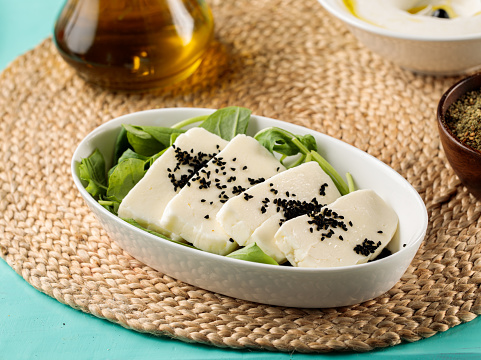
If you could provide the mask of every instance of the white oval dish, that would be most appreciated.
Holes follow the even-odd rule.
[[[88,157],[97,147],[106,159],[107,164],[111,163],[115,140],[122,124],[169,126],[186,119],[212,113],[212,109],[184,108],[170,108],[138,112],[119,117],[102,125],[85,137],[74,153],[71,166],[74,181],[86,203],[96,216],[111,238],[134,257],[157,270],[184,282],[218,293],[245,300],[273,305],[307,308],[320,308],[346,306],[362,302],[376,297],[391,289],[404,273],[415,255],[426,233],[428,219],[425,205],[417,192],[404,178],[388,166],[365,152],[334,138],[293,124],[258,116],[251,116],[248,134],[253,135],[261,129],[272,126],[281,127],[295,134],[310,134],[315,137],[321,154],[342,174],[350,171],[358,187],[372,189],[394,208],[399,218],[399,227],[388,248],[394,252],[391,256],[365,264],[335,268],[317,269],[267,265],[228,258],[183,246],[152,235],[129,224],[104,209],[85,189],[78,175],[78,165],[82,158]]]

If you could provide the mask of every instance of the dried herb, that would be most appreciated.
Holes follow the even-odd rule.
[[[466,93],[449,107],[445,117],[445,124],[450,131],[455,136],[464,144],[477,150],[481,151],[481,89]]]

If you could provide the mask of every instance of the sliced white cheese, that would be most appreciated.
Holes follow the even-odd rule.
[[[227,142],[218,136],[202,128],[195,127],[178,136],[172,147],[168,148],[152,165],[141,180],[134,186],[123,200],[119,208],[118,215],[122,218],[132,218],[142,226],[169,236],[173,235],[161,227],[160,221],[166,205],[181,189],[192,175],[224,148]]]
[[[242,193],[247,189],[285,169],[278,160],[253,138],[243,135],[237,135],[219,154],[209,161],[205,168],[199,171],[198,176],[194,176],[189,182],[167,205],[160,223],[161,227],[180,236],[198,248],[206,251],[222,255],[232,252],[238,245],[223,229],[216,219],[217,213],[228,199]]]
[[[342,197],[325,207],[317,214],[313,216],[304,215],[288,221],[282,225],[275,236],[276,243],[292,265],[300,267],[333,267],[360,264],[375,258],[390,241],[397,229],[398,217],[392,208],[372,190],[358,190]]]
[[[292,218],[314,211],[318,211],[322,206],[332,202],[338,198],[340,194],[332,180],[321,168],[316,162],[308,162],[287,170],[272,177],[267,181],[256,185],[245,191],[245,193],[229,199],[220,210],[217,215],[217,219],[228,235],[236,241],[239,245],[244,246],[254,242],[268,255],[272,257],[279,263],[285,262],[286,258],[274,242],[274,236],[279,228],[281,223]],[[246,202],[244,194],[248,194],[251,198]]]

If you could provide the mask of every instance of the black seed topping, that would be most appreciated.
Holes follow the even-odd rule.
[[[189,181],[198,181],[204,178],[198,176],[192,179],[195,173],[203,168],[211,158],[212,159],[217,153],[209,154],[201,152],[195,153],[194,148],[187,151],[183,150],[177,146],[173,146],[175,159],[177,162],[175,167],[167,169],[169,178],[174,188],[174,192],[184,187],[185,185],[190,186]],[[176,177],[175,173],[181,169],[181,166],[187,169],[187,174],[181,174],[179,179]],[[201,185],[202,189],[208,187],[205,179]]]
[[[206,202],[206,199],[201,199],[202,204],[204,202]]]
[[[377,231],[377,233],[382,234],[383,232],[384,231],[381,230]]]
[[[244,192],[246,189],[239,185],[238,185],[233,186],[232,190],[232,194],[234,195],[238,195]]]
[[[448,19],[450,18],[449,15],[445,9],[439,8],[440,9],[436,9],[432,14],[433,17]]]
[[[329,184],[325,183],[321,185],[319,192],[320,196],[325,196],[326,194],[325,190],[328,185]]]
[[[246,193],[244,193],[244,199],[247,201],[252,198],[253,198],[253,196]]]
[[[236,160],[236,158],[233,158],[232,161],[235,162]]]
[[[205,219],[209,219],[209,215],[205,215],[204,217]]]
[[[246,170],[247,168],[247,166],[243,166],[242,170]]]
[[[379,240],[377,244],[373,241],[366,238],[365,238],[361,245],[358,244],[352,249],[358,254],[362,255],[367,256],[375,252],[380,245],[381,247],[381,243]]]
[[[229,241],[233,243],[235,241],[231,238],[229,238]]]
[[[345,231],[349,230],[346,225],[337,213],[328,208],[318,204],[315,198],[313,200],[317,206],[321,206],[323,209],[315,211],[306,214],[312,219],[308,221],[308,224],[315,225],[315,230],[320,231],[328,231],[321,233],[321,242],[326,238],[331,238],[334,233],[334,229],[339,228]]]
[[[261,183],[265,181],[265,178],[261,177],[257,179],[249,178],[248,179],[248,180],[251,186],[255,185],[259,183]]]
[[[352,228],[353,225],[351,221],[349,221],[349,224]]]

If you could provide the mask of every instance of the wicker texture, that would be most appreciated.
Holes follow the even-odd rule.
[[[261,349],[290,352],[366,351],[428,337],[474,318],[481,313],[481,226],[480,222],[481,204],[468,194],[446,162],[438,137],[434,112],[440,96],[457,79],[425,77],[398,68],[363,48],[339,22],[328,15],[316,1],[259,0],[217,1],[210,2],[216,22],[216,43],[197,72],[184,82],[151,94],[117,94],[86,84],[60,59],[50,39],[15,61],[0,77],[0,255],[19,274],[35,288],[70,306],[138,331],[174,337],[183,341],[205,343],[221,347]],[[354,145],[390,165],[413,185],[425,201],[430,219],[426,238],[409,269],[392,290],[374,300],[348,307],[333,309],[302,309],[267,306],[226,297],[185,284],[151,269],[130,256],[110,240],[83,202],[71,179],[69,164],[74,149],[85,135],[100,124],[120,115],[145,109],[182,106],[217,108],[229,105],[240,105],[249,108],[256,114],[284,120],[320,131]]]

